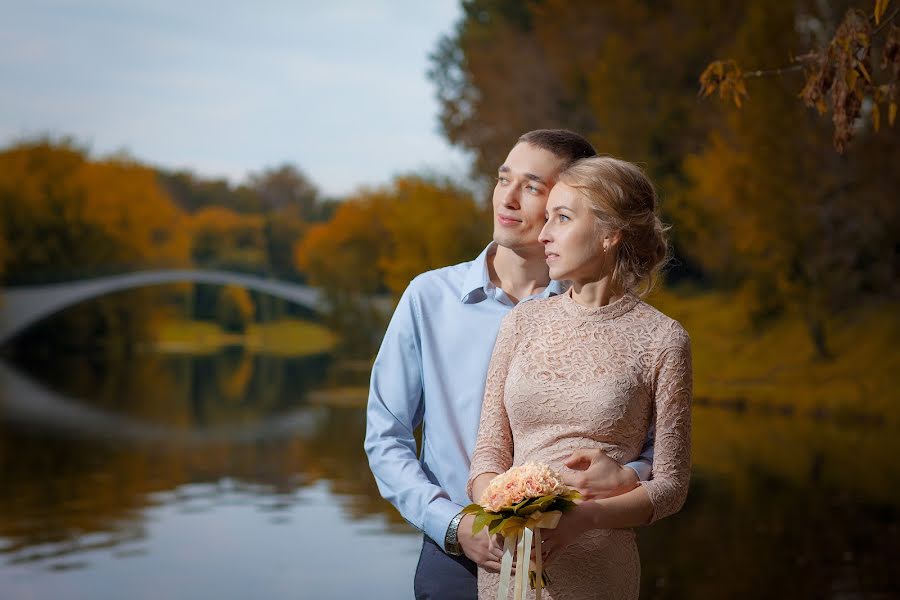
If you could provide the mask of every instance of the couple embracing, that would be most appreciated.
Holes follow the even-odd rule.
[[[527,461],[548,464],[585,498],[562,516],[556,528],[544,531],[543,555],[550,599],[638,598],[641,568],[633,529],[679,511],[686,497],[690,473],[691,350],[689,337],[681,325],[641,300],[667,258],[668,245],[653,185],[635,164],[599,155],[585,138],[567,130],[535,130],[520,137],[499,169],[493,196],[494,240],[475,260],[416,276],[400,299],[373,366],[368,406],[365,448],[380,491],[425,536],[413,587],[419,599],[495,598],[503,545],[486,531],[472,534],[472,515],[461,514],[462,507],[479,498],[493,477]],[[423,425],[421,454],[417,455],[413,430]]]

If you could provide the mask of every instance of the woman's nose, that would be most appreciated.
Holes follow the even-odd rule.
[[[546,222],[539,235],[538,239],[541,243],[545,244],[553,240],[552,239],[549,230],[550,222]]]

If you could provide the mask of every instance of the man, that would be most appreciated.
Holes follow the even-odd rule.
[[[536,130],[521,136],[500,169],[493,195],[494,241],[473,261],[428,272],[415,278],[400,299],[373,366],[368,408],[365,448],[380,491],[410,523],[426,533],[414,583],[416,598],[477,598],[476,564],[497,571],[502,551],[485,532],[471,534],[473,516],[458,514],[469,501],[465,494],[470,458],[476,440],[487,369],[502,317],[518,303],[562,293],[561,283],[550,280],[539,234],[544,225],[547,197],[559,174],[576,159],[597,155],[592,145],[580,135],[564,130]],[[566,464],[583,472],[567,479],[589,497],[620,495],[636,486],[639,478],[649,479],[653,437],[649,438],[640,461],[623,467],[599,451],[577,451]],[[413,430],[424,422],[421,457],[417,457]]]

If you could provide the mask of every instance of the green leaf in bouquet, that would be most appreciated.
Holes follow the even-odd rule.
[[[499,526],[498,532],[505,536],[509,533],[523,529],[527,520],[520,517],[511,517],[504,520]],[[497,527],[495,524],[495,530]]]
[[[484,510],[480,504],[476,503],[472,503],[463,508],[461,512],[464,514],[476,514],[480,511]]]
[[[540,507],[538,509],[543,511],[549,509],[552,505],[559,497],[555,495],[551,494],[540,497],[536,500],[535,504]]]
[[[582,495],[576,490],[570,490],[565,494],[558,496],[570,501],[581,499]]]
[[[517,514],[523,516],[529,516],[540,510],[541,510],[541,506],[537,503],[533,503],[526,506],[519,510]]]
[[[490,527],[494,520],[501,518],[492,512],[482,511],[476,515],[472,527],[472,534],[475,535],[480,531],[486,527]]]
[[[578,505],[576,503],[563,497],[558,497],[556,501],[552,504],[551,510],[560,510],[561,512],[565,512]]]
[[[514,514],[518,514],[521,509],[527,505],[532,501],[532,498],[526,498],[512,507]]]

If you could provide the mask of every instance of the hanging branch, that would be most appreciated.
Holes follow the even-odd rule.
[[[826,48],[809,52],[793,59],[794,64],[774,69],[744,71],[738,63],[732,59],[716,61],[709,64],[700,77],[700,96],[707,97],[718,91],[720,100],[731,100],[740,109],[743,99],[749,98],[746,86],[747,79],[782,75],[802,71],[806,72],[805,84],[799,96],[807,106],[816,108],[821,115],[831,109],[834,128],[834,146],[841,154],[854,136],[853,124],[860,117],[863,101],[868,98],[872,104],[872,122],[876,133],[881,128],[881,106],[886,104],[888,123],[892,127],[896,121],[900,72],[900,29],[893,22],[900,12],[900,7],[895,8],[886,18],[882,20],[891,0],[876,0],[873,14],[869,16],[857,9],[849,9]],[[887,32],[880,63],[881,70],[887,73],[887,81],[880,83],[875,82],[871,58],[873,40],[883,32]]]

